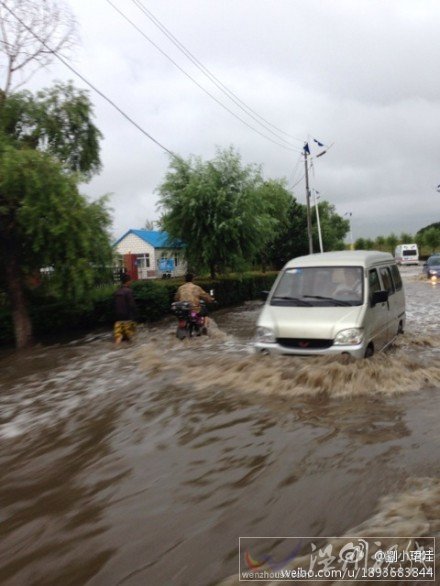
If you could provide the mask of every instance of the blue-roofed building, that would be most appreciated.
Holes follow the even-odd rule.
[[[187,266],[183,256],[184,244],[180,241],[171,239],[167,232],[138,229],[130,229],[114,243],[114,247],[119,257],[119,268],[124,269],[131,275],[134,280],[141,279],[160,278],[164,275],[171,276],[179,276],[185,274]]]

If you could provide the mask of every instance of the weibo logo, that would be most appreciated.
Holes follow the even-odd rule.
[[[291,553],[287,557],[282,560],[278,562],[274,561],[273,556],[271,555],[264,556],[262,559],[257,559],[252,556],[248,548],[245,553],[244,558],[247,565],[249,569],[254,570],[261,568],[265,566],[269,566],[274,571],[280,570],[285,567],[285,565],[294,560],[300,550],[301,546],[301,542],[299,542]]]

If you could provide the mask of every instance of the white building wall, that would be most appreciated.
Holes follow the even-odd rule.
[[[174,276],[182,276],[186,274],[187,270],[187,262],[179,254],[178,261],[178,265],[175,271]]]
[[[117,253],[122,255],[129,254],[143,254],[150,253],[150,258],[154,258],[154,247],[149,244],[134,234],[130,233],[117,244],[116,249]]]

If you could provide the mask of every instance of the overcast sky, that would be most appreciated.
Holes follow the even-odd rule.
[[[405,231],[413,232],[440,218],[440,194],[435,190],[440,181],[440,76],[437,69],[440,62],[440,2],[431,0],[139,0],[209,71],[250,108],[286,135],[266,124],[266,129],[236,106],[182,54],[132,0],[111,0],[144,34],[135,29],[105,0],[67,0],[79,24],[80,41],[70,63],[166,148],[184,157],[194,154],[206,160],[215,157],[216,147],[236,146],[245,163],[261,164],[266,178],[286,177],[300,203],[305,203],[304,166],[300,155],[304,141],[309,141],[312,155],[320,152],[313,138],[333,147],[323,156],[314,161],[310,184],[341,213],[352,212],[353,239]],[[97,124],[103,134],[101,173],[82,189],[93,198],[111,192],[115,236],[159,217],[155,189],[163,180],[169,164],[169,155],[132,125],[98,95],[91,91]],[[88,87],[61,64],[55,64],[35,77],[32,86],[46,86],[56,79],[73,79],[78,87]],[[246,126],[195,84],[190,77],[255,130]],[[148,37],[189,75],[184,74],[144,37]],[[289,139],[293,150],[278,145],[258,133],[282,144]]]

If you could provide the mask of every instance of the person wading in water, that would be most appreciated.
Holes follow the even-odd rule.
[[[136,324],[135,320],[137,316],[137,310],[136,305],[131,287],[131,275],[124,273],[121,278],[121,285],[114,295],[115,316],[116,320],[114,324],[114,338],[115,344],[119,345],[124,340],[131,341],[136,331]]]

